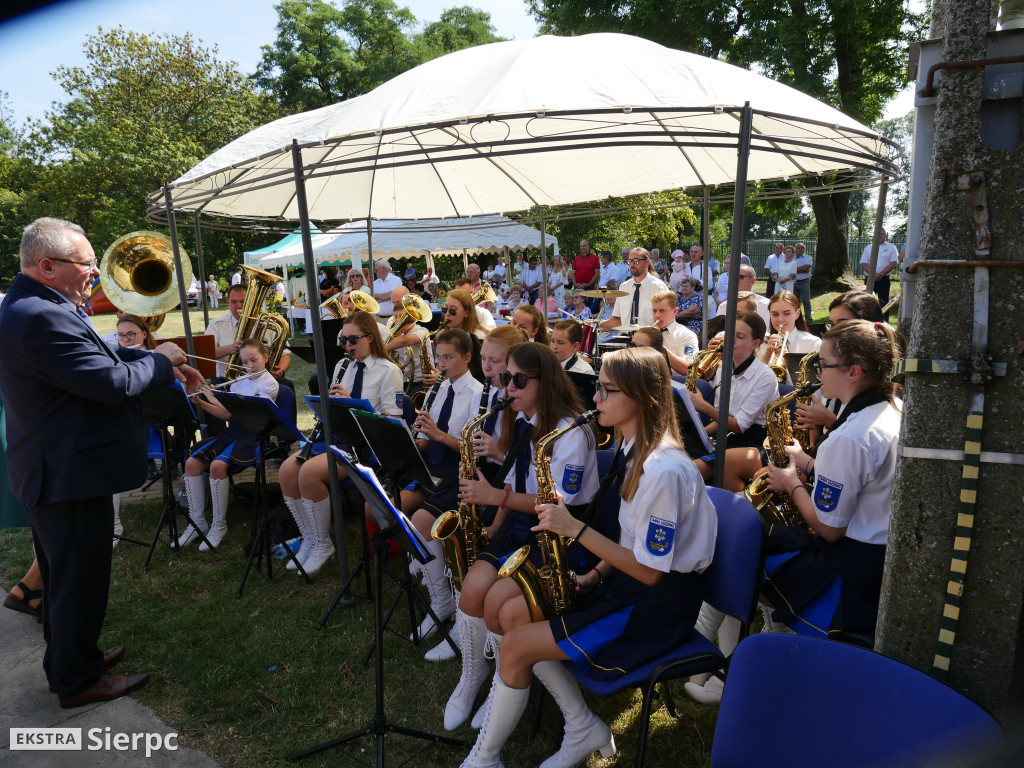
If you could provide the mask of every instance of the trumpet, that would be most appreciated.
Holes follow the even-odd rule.
[[[788,378],[788,370],[785,364],[785,350],[788,339],[789,331],[786,331],[783,335],[779,346],[767,354],[765,361],[777,376],[779,383],[785,383]]]

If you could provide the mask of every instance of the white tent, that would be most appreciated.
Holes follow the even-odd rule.
[[[293,140],[299,148],[311,220],[422,218],[477,215],[575,203],[663,190],[729,184],[735,180],[743,103],[753,109],[748,178],[762,181],[860,169],[895,174],[893,145],[843,113],[799,91],[747,70],[628,35],[597,34],[565,38],[546,36],[469,48],[429,61],[354,99],[283,118],[249,132],[199,163],[169,186],[173,208],[224,217],[300,219],[294,188]],[[165,205],[160,193],[148,198],[154,215]]]
[[[369,239],[372,235],[373,259],[400,259],[426,255],[430,257],[448,253],[466,256],[489,252],[519,251],[528,247],[539,248],[541,243],[540,231],[501,216],[490,215],[467,218],[420,220],[403,219],[371,222],[372,231],[368,236],[366,220],[354,221],[311,238],[315,263],[334,265],[351,261],[357,266],[370,259]],[[264,269],[283,266],[290,268],[303,266],[303,250],[300,242],[261,258],[260,265]],[[545,243],[554,245],[556,255],[558,251],[557,240],[548,234]]]

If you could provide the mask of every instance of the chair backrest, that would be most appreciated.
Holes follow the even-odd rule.
[[[718,516],[717,536],[713,561],[703,575],[705,586],[705,601],[715,608],[744,622],[749,622],[753,619],[760,582],[762,566],[762,526],[756,510],[738,494],[709,486],[707,490]]]
[[[1002,739],[1002,732],[993,718],[977,703],[925,673],[874,652],[829,640],[783,634],[757,634],[741,642],[733,656],[717,722],[711,757],[713,768],[745,768],[750,765],[783,767],[827,765],[831,768],[924,765],[936,757],[977,751],[978,745]]]
[[[696,385],[702,396],[707,402],[712,403],[714,402],[714,389],[711,383],[702,379],[697,379]],[[699,417],[704,426],[711,422],[711,418],[705,414],[701,413],[700,412]]]
[[[398,393],[396,396],[396,404],[402,408],[402,416],[407,425],[411,428],[416,419],[417,414],[412,399],[404,393]]]
[[[297,409],[294,389],[285,385],[279,386],[276,402],[279,409],[290,418],[293,423],[297,420]]]

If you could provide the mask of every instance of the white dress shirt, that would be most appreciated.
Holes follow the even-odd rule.
[[[250,396],[261,396],[276,402],[280,384],[269,371],[264,369],[259,376],[233,382],[228,388],[231,393]]]
[[[520,278],[527,289],[535,283],[539,283],[538,284],[535,290],[540,290],[540,286],[539,284],[543,282],[541,269],[539,266],[535,268],[526,267],[522,272]]]
[[[894,244],[887,241],[879,245],[878,255],[876,265],[876,274],[881,272],[891,264],[898,262],[898,251]],[[861,264],[865,273],[869,270],[871,250],[871,243],[864,249],[861,260]]]
[[[572,430],[556,441],[552,450],[550,467],[556,490],[568,504],[576,505],[588,503],[597,492],[600,482],[597,471],[596,444],[592,431],[584,426]],[[526,473],[525,492],[529,494],[537,494],[536,476],[532,464]],[[515,489],[516,467],[514,463],[503,481]],[[530,455],[532,461],[537,440],[544,435],[533,434]],[[572,420],[565,417],[557,423],[557,430],[569,426]],[[513,423],[517,435],[522,415]],[[531,422],[536,428],[536,413]],[[567,486],[576,490],[568,490]]]
[[[753,424],[761,425],[765,422],[763,411],[765,404],[779,397],[778,380],[771,368],[759,359],[755,359],[749,367],[739,376],[733,376],[729,404],[729,415],[736,419],[740,432],[744,432]],[[715,393],[715,405],[717,406],[720,389],[722,368],[720,366],[712,381]]]
[[[205,334],[214,335],[216,346],[225,346],[233,344],[239,320],[229,311],[211,320]],[[216,377],[222,377],[226,376],[227,364],[230,359],[230,354],[217,359]],[[275,331],[268,330],[265,334],[263,340],[265,344]],[[282,356],[290,354],[290,350],[286,348],[282,351]]]
[[[649,272],[638,285],[640,293],[637,323],[642,326],[654,326],[652,299],[654,294],[668,289],[665,283],[659,278]],[[620,289],[628,294],[617,299],[613,311],[612,316],[619,319],[622,324],[630,324],[634,292],[637,286],[636,279],[632,277],[620,285]]]
[[[441,384],[429,411],[436,424],[439,419],[443,404],[448,394],[449,389],[454,389],[455,393],[447,431],[447,434],[456,438],[460,438],[462,429],[470,418],[477,415],[479,406],[480,395],[483,389],[483,384],[476,380],[468,370],[464,374],[454,381],[446,378]],[[420,432],[417,437],[423,439],[428,439]]]
[[[389,273],[385,279],[376,278],[373,282],[373,292],[374,296],[386,293],[390,294],[394,289],[402,286],[401,278],[393,273]],[[394,310],[394,306],[390,299],[385,301],[379,301],[380,307],[378,314],[381,317],[387,317],[393,315]]]
[[[663,344],[668,351],[677,356],[682,358],[688,362],[692,362],[693,356],[699,348],[699,342],[695,333],[685,326],[673,320],[662,332]]]
[[[363,380],[360,398],[370,402],[375,411],[391,414],[399,414],[401,410],[396,403],[396,394],[403,391],[403,382],[400,368],[390,361],[370,355],[363,361],[366,365],[363,374]],[[357,361],[352,359],[341,381],[341,386],[351,393],[358,370]],[[344,359],[337,363],[331,381],[336,380]]]
[[[494,329],[496,326],[495,320],[491,312],[481,306],[477,305],[475,308],[478,322],[478,328],[482,329],[486,332]]]

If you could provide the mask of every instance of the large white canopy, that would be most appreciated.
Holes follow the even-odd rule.
[[[394,220],[372,223],[373,260],[409,258],[426,254],[458,253],[467,255],[508,249],[516,251],[530,247],[539,248],[541,243],[540,231],[501,216],[493,215],[468,218],[423,220]],[[354,261],[368,261],[370,254],[366,221],[354,221],[312,238],[314,261],[318,264],[344,262],[355,257]],[[260,265],[263,269],[280,266],[299,267],[305,265],[301,241],[260,259]],[[546,245],[558,246],[556,238],[546,234]]]
[[[418,66],[362,96],[310,112],[289,116],[250,132],[210,156],[171,184],[172,206],[178,210],[198,210],[215,216],[299,219],[293,184],[292,141],[300,144],[310,219],[322,220],[452,217],[523,210],[539,205],[554,206],[669,189],[728,184],[735,180],[741,109],[747,101],[754,111],[748,178],[757,181],[861,169],[893,174],[894,150],[881,137],[840,112],[792,88],[743,69],[627,35],[597,34],[566,38],[547,36],[464,49]],[[166,216],[160,194],[150,196],[151,217]]]

